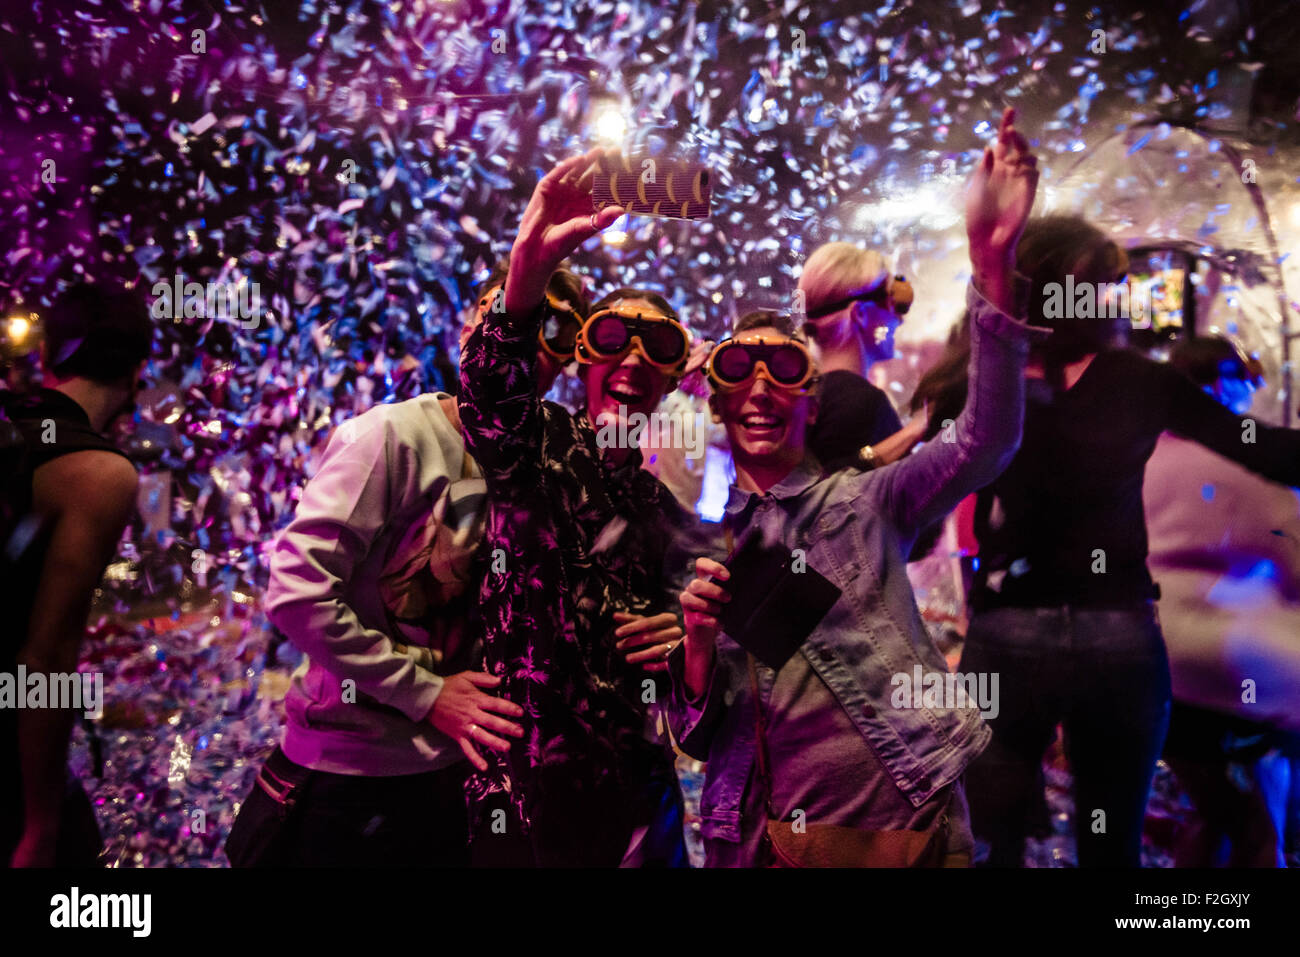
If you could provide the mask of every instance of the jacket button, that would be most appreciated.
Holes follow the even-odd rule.
[[[823,647],[818,653],[821,660],[829,662],[834,660],[834,652],[829,648]]]
[[[873,706],[869,704],[865,704],[862,708],[862,715],[868,719],[874,719],[876,715],[876,712]]]
[[[932,786],[932,780],[927,776],[921,779],[917,784],[918,789],[923,790],[930,790]]]

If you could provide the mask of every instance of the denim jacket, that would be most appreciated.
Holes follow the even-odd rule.
[[[848,469],[825,475],[811,456],[764,495],[731,489],[726,518],[738,540],[757,522],[767,538],[803,551],[806,562],[841,589],[840,597],[800,649],[913,805],[918,807],[960,775],[987,744],[992,733],[975,708],[927,707],[904,709],[891,706],[895,673],[946,673],[946,662],[928,636],[906,574],[906,557],[919,530],[949,512],[962,498],[994,479],[1012,458],[1020,441],[1024,407],[1023,369],[1031,337],[1046,333],[1003,314],[971,286],[967,296],[972,328],[969,400],[959,419],[914,454],[892,465],[866,472]],[[684,680],[685,653],[680,643],[668,660],[673,685],[667,709],[673,732],[685,752],[709,763],[700,807],[704,837],[739,842],[742,799],[755,762],[755,711],[745,651],[729,636],[719,634],[711,683],[701,698],[689,700]],[[776,673],[759,664],[758,678],[763,695],[769,695]],[[745,594],[733,594],[732,601],[746,601]]]

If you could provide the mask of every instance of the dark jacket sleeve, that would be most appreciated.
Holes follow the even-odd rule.
[[[541,315],[540,311],[523,320],[501,317],[488,317],[471,335],[462,353],[459,410],[467,449],[480,466],[489,485],[524,478],[517,474],[520,467],[536,465],[540,458],[543,431],[541,401],[536,392],[537,374],[537,337]]]

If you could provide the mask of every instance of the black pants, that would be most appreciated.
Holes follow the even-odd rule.
[[[607,794],[595,788],[583,789],[580,781],[556,778],[538,790],[547,798],[537,804],[540,812],[526,836],[508,795],[497,791],[479,806],[472,850],[474,868],[525,867],[610,867],[681,868],[690,867],[684,833],[684,802],[674,767],[666,755],[652,770],[642,793],[630,794],[612,790]],[[639,827],[645,829],[638,847],[629,859],[627,855],[631,838]]]
[[[990,845],[989,866],[1022,867],[1025,841],[1037,809],[1043,807],[1041,762],[1058,724],[1064,725],[1067,753],[1074,781],[1075,823],[1079,866],[1140,867],[1141,835],[1149,788],[1169,723],[1171,683],[1163,637],[1150,604],[1124,611],[1068,607],[998,609],[977,613],[972,619],[959,670],[999,674],[999,714],[989,720],[994,736],[989,748],[967,769],[966,779],[975,836]]]
[[[463,762],[446,769],[418,774],[382,777],[334,774],[306,769],[291,763],[278,747],[266,763],[277,779],[294,784],[291,808],[277,802],[255,783],[238,816],[226,845],[232,866],[373,867],[461,867],[469,864],[467,819],[464,792],[466,766]]]

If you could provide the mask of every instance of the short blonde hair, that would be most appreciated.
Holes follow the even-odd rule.
[[[845,242],[833,242],[821,246],[812,253],[805,264],[797,286],[804,294],[804,309],[809,315],[828,305],[855,295],[868,293],[880,288],[882,284],[888,286],[890,277],[887,263],[880,253]]]

